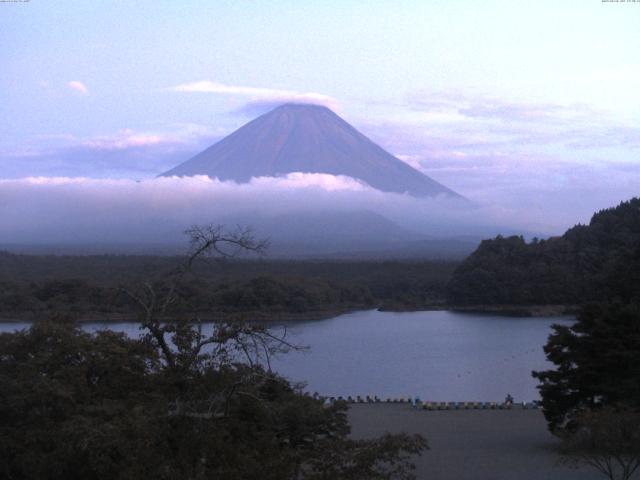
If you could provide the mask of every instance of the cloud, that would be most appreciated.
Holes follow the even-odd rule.
[[[221,138],[226,131],[197,124],[182,123],[155,130],[143,130],[123,129],[107,134],[80,137],[69,133],[44,134],[33,137],[30,143],[16,148],[8,148],[0,149],[0,166],[3,178],[16,178],[30,176],[71,176],[143,178],[157,175],[181,163]]]
[[[335,110],[339,105],[336,99],[323,94],[312,92],[305,93],[292,90],[287,90],[251,87],[228,85],[216,82],[205,80],[168,87],[168,90],[176,92],[189,92],[210,93],[234,96],[246,97],[250,99],[249,106],[254,108],[258,108],[265,105],[276,105],[286,103],[307,103],[323,105]]]
[[[618,125],[603,127],[595,131],[580,136],[576,135],[570,140],[570,145],[577,148],[587,149],[598,148],[621,147],[626,147],[630,149],[640,149],[640,128],[636,126]]]
[[[517,205],[526,218],[531,218],[530,212],[538,211],[536,223],[540,225],[546,216],[549,225],[571,225],[572,221],[586,221],[593,211],[611,205],[637,194],[637,187],[633,187],[633,181],[640,185],[640,171],[634,150],[639,138],[636,129],[608,129],[585,125],[568,127],[554,131],[527,131],[493,128],[480,122],[469,124],[432,124],[390,123],[363,126],[363,131],[381,145],[415,168],[471,199],[483,203],[502,205]]]
[[[484,119],[507,123],[518,122],[526,123],[544,121],[562,122],[570,120],[585,119],[605,113],[583,103],[574,103],[564,104],[494,97],[494,96],[453,91],[442,91],[440,92],[416,92],[406,96],[405,105],[412,110],[426,112],[432,115],[436,113],[443,114],[447,112],[452,120],[457,121],[468,119]]]
[[[88,89],[85,84],[79,81],[75,80],[67,83],[67,86],[81,95],[87,95],[88,93]]]
[[[35,177],[0,181],[0,243],[96,244],[125,243],[183,243],[181,232],[193,224],[221,223],[232,226],[241,225],[264,227],[272,218],[270,231],[256,229],[257,236],[290,235],[289,227],[278,223],[279,219],[289,214],[311,219],[313,229],[324,231],[313,218],[330,218],[333,213],[371,212],[391,221],[406,231],[432,236],[471,235],[492,236],[500,232],[507,234],[516,231],[556,234],[579,221],[587,221],[594,210],[613,205],[625,198],[623,191],[617,191],[618,198],[612,198],[610,184],[602,190],[588,192],[582,188],[584,172],[570,173],[561,169],[545,172],[533,181],[523,176],[509,185],[502,183],[475,187],[483,201],[472,207],[444,198],[417,198],[402,194],[380,192],[352,178],[325,174],[294,173],[280,177],[261,177],[242,184],[199,176],[182,178],[165,177],[139,181],[120,179],[98,179],[71,177]],[[640,179],[638,174],[628,180],[627,188],[632,190]],[[547,188],[537,191],[537,182],[546,179]],[[555,187],[556,176],[568,175]],[[603,175],[596,165],[591,175]],[[629,175],[628,171],[621,167],[620,175]]]
[[[69,140],[69,146],[82,147],[93,150],[123,150],[162,145],[186,145],[191,144],[203,138],[212,138],[220,135],[221,131],[202,125],[185,123],[172,126],[174,128],[155,131],[138,131],[131,129],[121,129],[116,132],[105,135],[99,135],[83,138],[77,138],[68,134],[63,134],[52,137]]]
[[[348,176],[314,173],[293,172],[283,176],[275,177],[259,177],[253,178],[249,184],[259,188],[263,187],[280,190],[287,189],[306,189],[313,188],[322,190],[327,192],[342,191],[347,191],[360,192],[373,190],[367,184]]]
[[[637,186],[640,182],[640,172],[637,156],[640,145],[640,129],[633,123],[586,105],[576,104],[561,104],[498,98],[462,92],[433,92],[410,95],[402,102],[389,105],[375,105],[369,109],[367,118],[356,124],[361,131],[402,160],[438,181],[471,199],[485,205],[503,205],[520,212],[524,221],[545,231],[561,231],[574,223],[588,221],[593,211],[610,206],[638,194]]]
[[[614,162],[631,163],[635,161],[640,143],[640,131],[637,126],[584,104],[561,104],[498,98],[465,92],[445,91],[441,92],[420,92],[407,96],[405,101],[386,108],[385,120],[377,123],[367,120],[357,125],[365,134],[406,162],[446,185],[471,198],[485,195],[486,189],[482,185],[492,186],[511,185],[524,188],[522,180],[530,179],[530,185],[544,192],[567,179],[585,184],[574,186],[581,189],[598,185],[599,179],[591,168],[595,165],[605,169]],[[544,178],[550,172],[555,172],[556,176]],[[510,202],[509,196],[505,196],[501,201]],[[611,175],[617,177],[617,172],[612,168]]]
[[[79,139],[76,143],[77,146],[85,147],[92,150],[125,150],[135,148],[142,148],[151,146],[166,145],[174,145],[186,143],[186,138],[179,133],[161,133],[139,132],[129,129],[122,129],[114,134],[94,136],[86,139]]]
[[[37,243],[43,239],[50,243],[65,242],[153,242],[159,239],[180,241],[182,231],[194,223],[225,223],[233,225],[267,217],[274,218],[288,213],[329,215],[333,212],[374,212],[412,231],[448,234],[468,233],[470,225],[477,227],[480,219],[499,224],[505,220],[505,210],[486,207],[472,210],[448,199],[440,198],[421,199],[402,194],[384,193],[373,189],[352,178],[321,174],[293,173],[279,178],[267,177],[255,178],[244,184],[225,182],[203,176],[180,178],[158,178],[137,182],[132,180],[55,177],[37,177],[0,181],[0,243]]]

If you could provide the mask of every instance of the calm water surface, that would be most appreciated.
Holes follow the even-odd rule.
[[[542,349],[553,323],[570,324],[571,317],[526,318],[434,311],[400,313],[392,312],[362,311],[320,321],[290,322],[274,325],[275,330],[286,327],[288,339],[294,343],[311,347],[308,351],[291,353],[277,357],[272,362],[273,368],[294,381],[305,381],[310,392],[316,391],[326,395],[376,395],[380,397],[419,396],[422,400],[445,401],[501,401],[509,392],[519,401],[540,398],[530,371],[549,368]],[[85,324],[86,329],[92,331],[105,328],[126,332],[132,336],[139,335],[138,323],[101,324]],[[0,332],[28,327],[27,323],[0,324]]]

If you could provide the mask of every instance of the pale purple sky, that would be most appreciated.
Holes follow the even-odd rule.
[[[469,0],[380,2],[376,1],[172,2],[47,2],[33,0],[25,3],[0,3],[0,179],[0,208],[5,219],[19,214],[15,199],[43,199],[35,189],[61,181],[44,178],[37,183],[17,179],[28,177],[83,177],[86,187],[92,198],[108,197],[115,179],[152,181],[154,176],[179,163],[267,109],[287,101],[323,103],[398,157],[519,227],[554,234],[575,223],[588,220],[592,212],[638,194],[640,182],[640,3],[609,3],[598,0],[476,1]],[[10,238],[14,225],[0,225],[2,238]],[[143,189],[161,195],[161,185]],[[36,216],[42,206],[34,202],[30,211]]]

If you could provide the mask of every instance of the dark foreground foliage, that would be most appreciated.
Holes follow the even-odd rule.
[[[108,330],[89,335],[72,323],[57,320],[34,324],[28,331],[0,335],[0,477],[11,479],[139,479],[150,478],[172,480],[195,479],[255,480],[306,479],[411,479],[413,468],[410,457],[423,451],[427,444],[421,436],[389,435],[374,440],[350,440],[345,404],[324,405],[323,401],[310,397],[269,369],[269,356],[297,347],[264,326],[226,320],[213,323],[205,333],[199,316],[179,313],[191,304],[193,295],[184,282],[196,279],[191,272],[195,261],[211,253],[227,257],[229,251],[261,252],[264,247],[245,230],[230,232],[215,226],[196,226],[187,231],[192,248],[179,266],[144,281],[118,288],[136,307],[141,325],[141,339],[131,339]],[[175,320],[163,321],[167,315]]]
[[[551,431],[560,437],[565,460],[571,464],[585,464],[594,468],[610,480],[629,480],[640,467],[640,307],[636,304],[623,305],[615,303],[586,306],[582,308],[576,323],[570,327],[556,325],[545,348],[548,359],[557,367],[553,370],[532,373],[542,382],[539,387],[545,416]]]
[[[327,405],[302,393],[280,377],[256,364],[234,362],[232,354],[253,332],[229,325],[218,331],[209,351],[192,355],[203,338],[190,325],[175,325],[172,339],[179,347],[172,362],[167,362],[150,335],[136,341],[116,332],[102,331],[92,335],[78,329],[75,324],[60,321],[36,323],[30,330],[0,336],[0,477],[10,479],[197,479],[201,478],[248,479],[361,479],[412,478],[409,456],[420,452],[427,446],[422,438],[391,434],[371,441],[350,440],[344,404]]]
[[[626,408],[616,407],[605,407],[594,410],[585,410],[576,417],[574,428],[561,433],[562,447],[565,462],[573,466],[584,464],[588,465],[600,472],[604,477],[610,480],[629,480],[640,467],[640,412]]]
[[[545,415],[552,430],[567,428],[571,429],[576,418],[587,410],[595,410],[608,406],[617,406],[640,411],[640,308],[636,305],[591,305],[583,308],[573,326],[555,325],[545,348],[548,359],[555,365],[555,369],[532,374],[541,381],[539,388]]]
[[[640,300],[640,198],[634,198],[614,208],[603,210],[593,215],[589,225],[578,225],[570,229],[562,236],[527,243],[522,237],[501,237],[483,241],[475,252],[457,268],[447,286],[447,297],[450,303],[461,305],[544,305],[553,304],[578,305],[589,302],[610,301],[632,302]]]

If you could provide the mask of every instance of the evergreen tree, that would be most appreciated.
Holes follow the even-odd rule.
[[[582,309],[575,324],[571,326],[555,325],[545,348],[546,356],[557,368],[547,371],[533,372],[533,376],[541,381],[539,388],[542,398],[543,411],[552,431],[571,428],[576,417],[586,410],[596,410],[605,406],[619,406],[634,410],[640,410],[640,308],[636,305],[605,304],[587,306]]]

